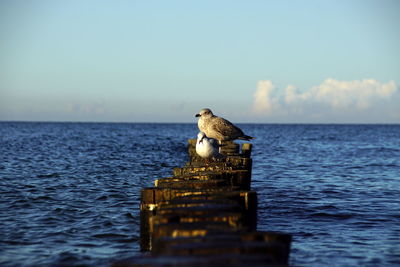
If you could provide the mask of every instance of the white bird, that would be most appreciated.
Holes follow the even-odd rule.
[[[223,155],[219,153],[219,149],[220,145],[218,143],[215,139],[208,138],[205,133],[201,132],[199,132],[197,136],[196,149],[196,153],[201,157],[207,160],[211,158],[220,158],[224,157]]]
[[[206,108],[200,111],[195,117],[200,117],[198,121],[198,127],[200,131],[205,133],[207,137],[217,139],[221,144],[221,141],[231,141],[236,139],[245,140],[255,139],[252,137],[244,134],[242,130],[227,120],[223,118],[214,115],[210,109]]]

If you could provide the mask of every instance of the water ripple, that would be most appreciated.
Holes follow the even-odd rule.
[[[140,188],[152,185],[155,178],[171,176],[171,169],[186,162],[187,139],[196,137],[197,129],[196,124],[107,124],[85,123],[0,123],[0,227],[2,231],[0,238],[0,266],[70,266],[81,265],[94,266],[109,265],[113,260],[134,255],[139,251],[139,216]],[[258,230],[291,232],[294,236],[291,254],[291,266],[390,266],[399,264],[400,254],[399,248],[400,190],[400,125],[268,125],[246,124],[240,126],[245,132],[257,137],[254,141],[253,160],[253,189],[259,193]]]

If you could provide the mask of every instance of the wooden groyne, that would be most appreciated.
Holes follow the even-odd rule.
[[[282,233],[261,231],[257,231],[257,193],[251,190],[251,183],[252,161],[251,157],[252,145],[248,143],[243,144],[240,149],[238,144],[231,142],[222,147],[222,152],[227,157],[213,162],[207,163],[196,154],[195,149],[196,139],[189,139],[188,151],[190,160],[184,167],[174,169],[171,177],[161,178],[154,181],[154,187],[141,189],[140,221],[140,244],[141,250],[151,252],[143,256],[116,263],[114,266],[182,266],[226,265],[231,266],[286,266],[288,262],[291,242],[291,235]]]

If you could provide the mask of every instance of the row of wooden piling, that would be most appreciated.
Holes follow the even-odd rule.
[[[153,187],[141,189],[140,222],[140,246],[142,251],[149,251],[149,254],[118,263],[114,266],[193,266],[216,265],[221,264],[231,266],[287,266],[290,250],[291,236],[287,234],[274,232],[257,231],[257,193],[251,190],[251,183],[252,161],[251,156],[252,144],[244,143],[240,149],[238,144],[231,142],[225,144],[221,152],[227,157],[208,163],[198,157],[195,151],[195,140],[190,138],[188,149],[190,160],[184,167],[174,169],[171,177],[156,179]]]

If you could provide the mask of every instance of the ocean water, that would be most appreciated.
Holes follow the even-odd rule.
[[[139,254],[139,216],[140,188],[151,186],[155,178],[171,176],[173,167],[183,166],[187,160],[187,139],[196,137],[198,131],[196,124],[129,124],[107,123],[25,123],[1,122],[0,130],[0,266],[107,266],[117,260]],[[252,189],[259,193],[258,230],[282,231],[293,235],[293,239],[290,262],[291,266],[387,266],[400,265],[400,125],[308,125],[242,124],[241,128],[248,134],[257,137],[253,142],[253,176]]]

